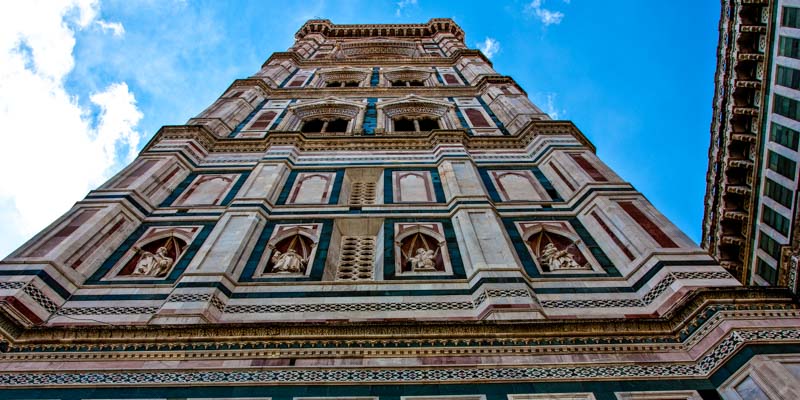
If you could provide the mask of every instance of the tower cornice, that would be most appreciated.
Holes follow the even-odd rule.
[[[450,33],[460,40],[464,40],[464,30],[450,18],[432,18],[427,23],[417,24],[335,24],[327,19],[316,19],[308,20],[295,34],[295,39],[301,39],[310,34],[319,34],[326,37],[347,38],[392,37],[420,38],[433,36],[438,33]]]

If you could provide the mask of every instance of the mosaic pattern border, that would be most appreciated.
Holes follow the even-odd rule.
[[[363,369],[352,368],[326,369],[282,369],[230,371],[144,372],[29,373],[0,374],[0,386],[11,387],[58,385],[90,385],[231,384],[280,383],[284,384],[329,383],[406,383],[419,382],[534,381],[538,380],[559,381],[581,379],[641,379],[664,378],[703,378],[708,376],[727,359],[748,343],[763,341],[774,343],[800,343],[800,329],[763,329],[759,330],[734,330],[708,353],[695,363],[666,363],[556,367],[540,367],[422,368],[393,369],[389,368]]]
[[[687,272],[682,272],[670,272],[640,299],[615,299],[593,300],[550,300],[540,301],[543,308],[602,308],[647,307],[657,298],[667,290],[671,284],[677,280],[690,279],[731,279],[732,277],[727,271]]]

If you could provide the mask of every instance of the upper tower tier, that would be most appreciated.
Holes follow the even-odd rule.
[[[450,34],[462,41],[465,35],[462,29],[450,18],[434,18],[423,24],[343,24],[337,25],[326,19],[318,19],[308,20],[298,31],[295,35],[296,40],[303,40],[307,35],[315,34],[327,37],[344,39],[384,37],[404,37],[414,39],[429,39],[439,34]]]
[[[410,61],[427,62],[454,56],[458,50],[466,50],[463,31],[452,19],[432,19],[424,24],[352,24],[336,25],[327,20],[308,20],[295,35],[296,42],[288,50],[306,60],[351,60],[356,62],[367,60],[374,63],[375,59],[397,63]],[[481,52],[472,50],[473,55]],[[487,64],[488,59],[481,57]],[[272,57],[282,55],[278,53]]]

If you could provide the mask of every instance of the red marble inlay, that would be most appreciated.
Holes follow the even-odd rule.
[[[591,214],[592,216],[609,236],[610,236],[613,242],[621,249],[628,259],[632,261],[635,257],[625,245],[613,232],[605,222],[599,216],[594,210]]]
[[[562,173],[556,166],[554,163],[550,163],[550,166],[554,171],[557,174],[567,187],[574,191],[575,187],[570,183]]]
[[[583,170],[594,180],[598,182],[605,182],[609,180],[587,160],[580,154],[569,154]]]
[[[69,236],[96,213],[96,209],[79,211],[75,217],[37,248],[29,253],[28,255],[32,257],[40,257],[44,256]]]
[[[131,171],[126,177],[113,186],[115,187],[126,187],[132,183],[146,172],[156,164],[159,160],[148,159],[143,162],[138,166]]]
[[[660,246],[666,248],[675,248],[679,247],[669,236],[654,223],[635,205],[629,201],[619,201],[618,203],[622,209],[636,221]]]
[[[469,108],[471,109],[464,109],[465,113],[473,126],[474,127],[489,127],[491,126],[482,113],[477,109]]]
[[[248,129],[253,129],[262,130],[267,128],[277,114],[272,111],[268,111],[259,115],[255,122]]]
[[[106,241],[110,236],[117,232],[118,229],[126,222],[124,218],[120,218],[120,220],[116,222],[116,224],[112,226],[110,230],[104,234],[97,244],[90,249],[79,257],[71,266],[73,269],[77,269],[81,265],[85,258],[87,254],[91,253],[91,250],[94,250],[96,248],[102,248],[102,243]]]

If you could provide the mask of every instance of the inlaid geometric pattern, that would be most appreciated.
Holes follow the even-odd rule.
[[[6,281],[4,282],[0,282],[0,290],[17,289],[23,288],[26,284],[26,282],[19,281],[15,281],[9,282],[10,281]]]
[[[349,204],[354,205],[370,205],[375,204],[376,198],[376,182],[353,182],[352,184],[350,196],[349,200]]]
[[[800,343],[800,329],[764,329],[759,330],[734,330],[707,354],[694,363],[679,363],[661,362],[630,364],[541,367],[503,367],[499,366],[469,367],[411,368],[401,369],[387,368],[283,369],[224,371],[148,372],[29,373],[0,374],[0,386],[9,387],[59,385],[137,385],[160,384],[204,384],[307,383],[359,383],[464,382],[487,381],[493,382],[512,381],[596,379],[669,378],[701,378],[706,376],[748,342],[760,341]]]
[[[529,291],[525,289],[490,289],[485,291],[484,291],[475,299],[474,303],[476,307],[480,306],[487,298],[502,297],[525,297],[527,298],[532,297]]]
[[[24,287],[23,291],[27,294],[38,304],[48,311],[48,312],[52,313],[58,310],[59,306],[55,303],[48,297],[42,291],[32,284],[30,284]]]
[[[58,311],[57,315],[113,315],[136,314],[154,314],[158,311],[159,307],[154,306],[150,307],[134,306],[129,307],[76,307],[62,308]]]
[[[733,277],[726,271],[693,272],[680,271],[682,272],[672,272],[668,274],[640,299],[613,299],[591,300],[546,300],[541,302],[541,305],[546,308],[595,308],[618,307],[646,307],[667,290],[671,284],[680,279],[729,279]]]
[[[184,293],[180,294],[173,294],[168,298],[167,302],[206,302],[211,299],[212,295],[208,293]]]
[[[420,302],[398,303],[340,303],[318,304],[264,304],[230,305],[226,306],[225,313],[295,313],[318,312],[376,312],[399,311],[420,311],[443,310],[473,310],[473,303],[468,301],[462,302]]]
[[[341,244],[340,258],[336,274],[336,280],[347,281],[366,281],[373,280],[373,271],[375,252],[375,246],[376,240],[374,236],[343,236]]]

